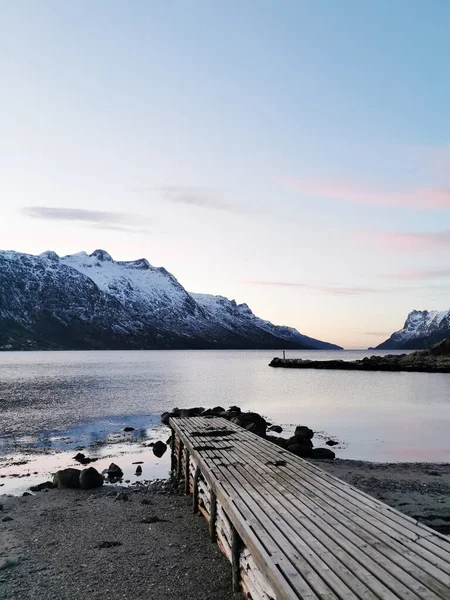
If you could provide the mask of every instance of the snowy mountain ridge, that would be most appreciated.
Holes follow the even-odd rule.
[[[271,348],[336,349],[340,347],[302,335],[294,328],[277,326],[255,316],[248,306],[220,296],[190,293],[164,267],[154,267],[145,259],[130,261],[114,261],[108,252],[99,249],[90,254],[83,252],[61,257],[51,250],[37,256],[11,251],[0,251],[0,349],[54,348],[81,349],[100,348],[135,349],[194,348]]]
[[[376,347],[379,349],[419,349],[426,348],[443,340],[450,337],[450,310],[446,311],[426,310],[421,311],[413,310],[408,316],[402,329],[392,334],[390,338]]]

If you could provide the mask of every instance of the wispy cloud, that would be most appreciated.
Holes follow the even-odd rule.
[[[298,282],[276,281],[250,281],[244,281],[245,284],[255,286],[271,286],[282,287],[299,288],[333,295],[354,296],[358,296],[378,293],[382,290],[374,287],[344,287],[328,285],[310,284]]]
[[[351,181],[336,181],[325,179],[306,179],[293,177],[282,179],[282,186],[295,191],[302,195],[338,201],[345,201],[357,204],[381,207],[401,207],[413,210],[429,210],[450,209],[450,186],[435,187],[433,186],[397,192],[372,188],[358,185]]]
[[[198,207],[234,213],[246,213],[245,208],[241,206],[227,202],[224,198],[222,193],[216,190],[201,187],[181,186],[164,186],[160,187],[146,188],[152,191],[156,191],[160,193],[161,197],[166,201]]]
[[[412,269],[404,269],[397,272],[387,273],[383,273],[378,276],[381,279],[403,281],[423,281],[433,279],[450,277],[450,268],[443,268],[439,269],[433,268],[424,268],[420,269],[414,268]]]
[[[365,244],[377,245],[383,249],[390,251],[394,250],[404,252],[417,252],[429,250],[440,250],[450,247],[450,230],[434,232],[398,232],[376,231],[358,231],[353,233],[354,238]]]
[[[118,212],[87,210],[89,209],[65,208],[38,206],[26,206],[18,210],[22,215],[33,218],[52,221],[68,221],[78,223],[82,223],[97,229],[105,229],[130,233],[151,233],[147,228],[141,226],[145,223],[146,219],[140,215]]]

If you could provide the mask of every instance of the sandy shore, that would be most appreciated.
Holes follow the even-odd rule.
[[[215,545],[210,543],[205,519],[191,513],[191,499],[181,495],[163,493],[157,484],[155,491],[129,488],[118,497],[118,489],[107,486],[94,491],[68,490],[51,490],[24,497],[0,496],[0,596],[2,600],[17,599],[55,599],[80,600],[88,598],[115,600],[124,598],[170,600],[182,598],[186,600],[235,600],[239,597],[231,593],[231,568]],[[450,464],[382,464],[345,460],[331,462],[315,461],[317,465],[399,510],[444,533],[450,533]]]

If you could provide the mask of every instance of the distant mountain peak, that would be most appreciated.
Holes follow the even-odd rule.
[[[90,257],[94,257],[98,259],[100,261],[104,261],[113,262],[113,260],[110,254],[106,251],[102,249],[96,249],[95,251],[91,253]]]
[[[404,324],[403,328],[393,333],[388,340],[377,346],[377,349],[419,349],[426,348],[443,340],[450,337],[450,310],[445,311],[429,310],[418,310],[414,309],[408,315]]]
[[[59,256],[56,252],[48,250],[49,251],[45,251],[40,254],[39,257],[46,258],[52,260],[59,260]]]
[[[336,349],[340,347],[302,335],[294,328],[277,326],[256,316],[245,303],[240,304],[225,297],[189,293],[165,267],[153,267],[145,257],[132,261],[115,261],[107,251],[98,248],[89,255],[84,251],[59,258],[55,252],[48,251],[39,256],[10,252],[0,252],[0,348],[18,349],[64,349],[91,348],[108,349],[207,348]]]

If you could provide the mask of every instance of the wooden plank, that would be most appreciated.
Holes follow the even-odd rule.
[[[323,574],[327,585],[332,587],[339,598],[351,598],[396,600],[399,596],[394,594],[367,570],[363,568],[347,553],[340,551],[342,562],[335,556],[339,551],[337,545],[333,544],[331,540],[327,540],[328,546],[323,544],[308,532],[306,528],[295,529],[289,524],[289,520],[295,520],[292,516],[280,510],[276,503],[270,502],[274,499],[266,491],[262,494],[256,489],[246,474],[239,473],[242,467],[234,467],[230,465],[230,473],[235,476],[238,483],[238,493],[244,496],[247,494],[252,497],[255,503],[253,507],[255,513],[259,508],[262,515],[261,520],[267,523],[270,518],[281,534],[279,538],[279,544],[289,556],[295,551],[299,551],[316,573]],[[345,565],[346,562],[351,564],[356,573],[351,573]],[[372,569],[377,570],[378,566],[375,562]],[[417,595],[404,596],[417,599]],[[358,572],[362,576],[359,580],[357,576]],[[407,593],[408,591],[405,587],[402,591]],[[394,587],[397,583],[392,580]]]
[[[386,579],[385,571],[390,572],[406,587],[422,598],[437,598],[436,594],[447,594],[450,588],[441,584],[437,581],[399,555],[397,565],[406,571],[403,572],[390,563],[393,556],[397,557],[397,552],[387,551],[382,542],[371,539],[366,543],[357,536],[349,533],[344,525],[338,520],[329,519],[328,526],[319,513],[311,511],[308,504],[300,504],[297,497],[292,496],[287,489],[273,484],[270,475],[262,482],[255,479],[255,471],[264,479],[264,473],[256,470],[255,465],[251,465],[248,471],[245,467],[235,467],[241,473],[244,479],[240,481],[245,487],[245,480],[258,487],[263,486],[265,491],[264,496],[257,492],[280,516],[284,516],[290,538],[294,539],[291,529],[300,533],[303,540],[307,539],[310,547],[317,545],[317,539],[321,540],[324,550],[331,548],[333,556],[339,557],[350,567],[355,575],[359,574],[362,581],[367,580],[368,570],[372,572],[374,576],[380,578],[380,572],[379,565],[384,567],[384,578]],[[336,570],[336,564],[333,559],[330,566]],[[336,572],[342,571],[342,566],[338,564]],[[433,593],[426,589],[423,584],[427,584]],[[359,555],[359,563],[355,563],[352,557],[357,559]],[[373,561],[370,569],[370,560]],[[364,579],[364,570],[367,575]]]
[[[450,545],[445,537],[422,525],[303,460],[221,418],[205,419],[199,418],[173,419],[173,428],[182,439],[187,451],[195,456],[198,467],[208,480],[209,489],[214,489],[219,503],[244,542],[268,575],[269,581],[281,598],[330,598],[342,600],[374,598],[423,600],[450,599]],[[230,436],[215,436],[210,433],[219,430],[233,431]],[[273,463],[281,458],[286,464],[275,469]]]
[[[450,569],[450,565],[418,546],[416,542],[401,536],[387,527],[379,529],[372,526],[371,522],[360,519],[357,512],[353,514],[340,504],[331,503],[328,498],[318,493],[315,499],[308,498],[308,505],[313,508],[317,506],[316,512],[330,514],[336,523],[345,523],[353,532],[362,537],[363,541],[367,541],[366,532],[375,538],[375,543],[387,544],[398,553],[399,558],[407,557],[430,574],[446,585],[450,587],[450,577],[446,574]],[[304,496],[302,488],[281,472],[277,472],[272,468],[263,467],[273,480],[286,487],[286,491],[295,494],[296,499]],[[248,453],[243,463],[249,463],[252,459],[252,454]],[[243,444],[240,451],[246,453]],[[307,482],[303,482],[303,488],[308,486]],[[254,469],[258,470],[259,465],[254,465]]]

